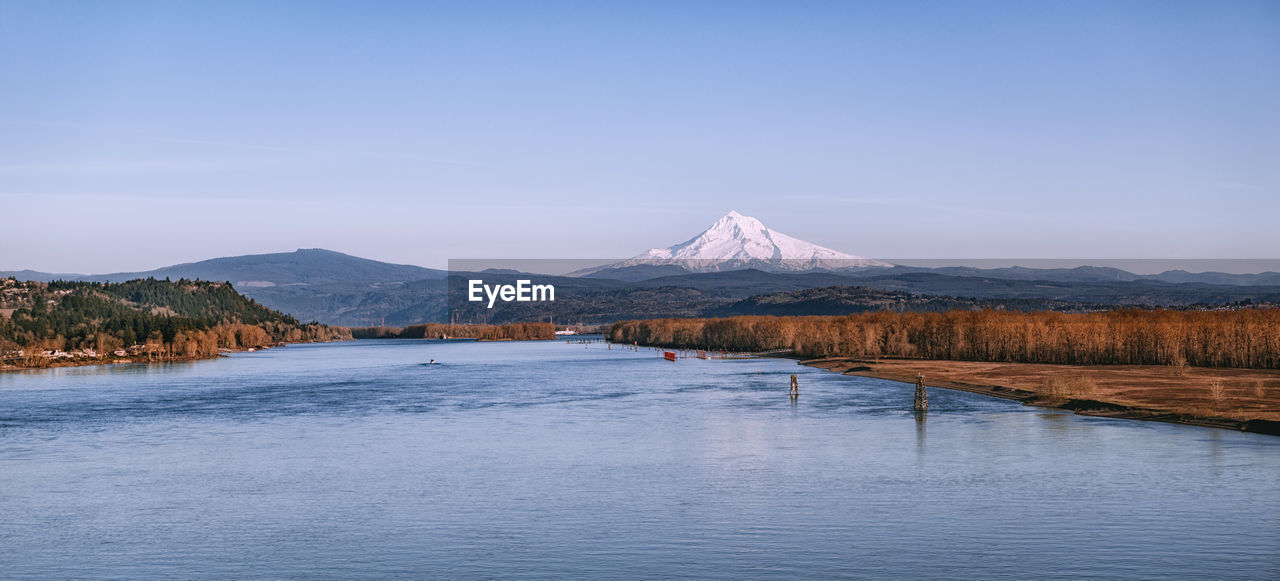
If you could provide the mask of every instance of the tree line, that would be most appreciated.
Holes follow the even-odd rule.
[[[425,338],[432,339],[455,338],[472,338],[482,340],[538,340],[555,338],[555,326],[547,322],[535,322],[531,323],[514,323],[498,325],[476,324],[445,324],[433,323],[407,326],[403,328],[380,326],[351,329],[352,336],[358,339],[387,338]]]
[[[936,313],[870,313],[832,317],[809,316],[799,317],[746,316],[708,319],[667,319],[618,322],[610,328],[608,336],[611,341],[681,348],[744,351],[791,349],[800,357],[813,358],[841,356],[863,358],[890,357],[1024,363],[1180,365],[1274,369],[1280,368],[1280,308],[1221,311],[1187,311],[1126,309],[1093,313],[1019,312],[989,310]]]

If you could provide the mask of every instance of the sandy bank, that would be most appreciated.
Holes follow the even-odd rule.
[[[917,373],[924,373],[927,386],[965,391],[1019,401],[1025,404],[1070,410],[1086,415],[1170,422],[1280,435],[1280,371],[1269,370],[1193,368],[1177,369],[1161,366],[1087,366],[897,359],[863,360],[848,358],[803,360],[799,363],[839,373],[913,383]],[[1070,394],[1051,387],[1051,377],[1071,383]]]

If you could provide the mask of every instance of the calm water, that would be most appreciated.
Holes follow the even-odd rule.
[[[0,577],[11,578],[670,578],[995,578],[1280,578],[1280,438],[1210,429],[1075,416],[957,392],[931,390],[931,413],[921,422],[910,413],[912,386],[821,372],[783,360],[662,362],[653,355],[562,343],[448,344],[414,341],[367,341],[343,344],[301,345],[189,364],[66,369],[0,374]],[[785,393],[790,373],[799,374],[802,394],[794,404]]]

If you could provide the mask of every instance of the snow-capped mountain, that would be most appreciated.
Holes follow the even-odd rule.
[[[613,269],[640,266],[674,265],[693,272],[705,272],[751,268],[772,271],[836,270],[873,267],[889,267],[891,264],[841,252],[806,242],[771,229],[755,218],[731,211],[697,236],[685,242],[665,248],[656,248],[630,259],[604,267]]]

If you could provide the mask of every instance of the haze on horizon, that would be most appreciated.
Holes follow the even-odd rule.
[[[687,239],[733,208],[813,244],[872,258],[1277,258],[1280,243],[1280,5],[1273,2],[649,3],[638,5],[499,3],[45,3],[0,1],[0,270],[98,273],[141,270],[216,257],[319,247],[390,262],[442,267],[451,257],[625,257]]]

